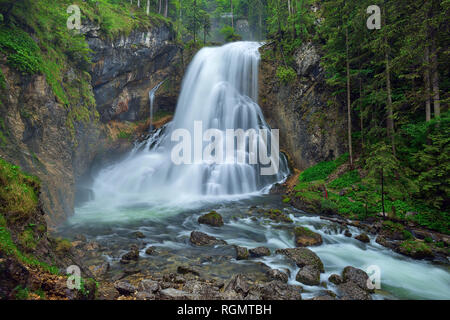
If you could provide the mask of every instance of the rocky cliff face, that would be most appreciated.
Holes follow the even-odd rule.
[[[41,196],[44,210],[47,214],[46,219],[50,226],[55,226],[73,213],[75,197],[75,185],[85,174],[97,154],[111,147],[111,132],[108,122],[112,120],[119,121],[134,121],[148,118],[149,101],[148,93],[158,82],[167,79],[158,96],[157,105],[162,109],[174,111],[182,73],[176,68],[181,67],[179,49],[176,45],[172,44],[173,32],[169,26],[164,25],[148,30],[134,31],[129,35],[110,40],[103,39],[98,34],[98,27],[88,25],[82,30],[86,35],[86,40],[93,51],[92,80],[92,91],[96,99],[97,110],[93,104],[83,120],[71,117],[69,108],[58,101],[43,75],[23,75],[8,67],[4,57],[0,57],[0,65],[6,81],[6,88],[2,89],[3,98],[0,107],[0,156],[8,161],[21,166],[24,170],[38,177],[42,181]],[[68,70],[65,81],[75,81],[79,70]],[[86,101],[80,101],[78,105],[86,105]],[[99,113],[101,122],[97,120]]]
[[[119,120],[135,121],[145,119],[149,114],[149,91],[159,83],[165,80],[165,84],[160,91],[165,93],[159,95],[158,106],[162,109],[173,111],[175,107],[177,95],[175,90],[181,81],[179,75],[182,68],[179,53],[180,48],[172,42],[174,35],[172,30],[166,25],[161,25],[150,30],[137,30],[126,36],[121,36],[112,40],[106,40],[98,37],[95,28],[85,30],[89,46],[94,52],[92,73],[92,83],[98,110],[102,121]]]
[[[276,75],[278,64],[270,59],[264,57],[275,48],[270,45],[260,48],[262,56],[259,84],[260,90],[259,103],[267,120],[271,127],[280,130],[280,142],[281,148],[288,153],[295,167],[302,170],[320,161],[332,159],[346,152],[346,147],[343,142],[346,141],[345,134],[345,114],[343,109],[333,108],[328,107],[327,103],[331,96],[324,79],[324,72],[320,64],[320,56],[316,47],[311,44],[304,44],[294,54],[297,79],[291,83],[285,84],[280,81]]]

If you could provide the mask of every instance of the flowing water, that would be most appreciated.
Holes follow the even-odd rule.
[[[267,246],[274,252],[277,248],[295,247],[292,225],[269,222],[254,212],[258,209],[280,208],[290,215],[296,225],[306,226],[322,235],[325,244],[312,248],[324,262],[326,273],[320,276],[324,282],[331,273],[340,273],[345,266],[351,265],[363,269],[376,265],[381,273],[381,287],[375,298],[450,299],[450,274],[447,266],[409,259],[375,243],[373,238],[368,245],[344,236],[340,225],[300,211],[283,204],[278,196],[266,194],[271,185],[284,180],[288,174],[285,157],[280,157],[279,173],[269,176],[260,176],[261,165],[231,162],[217,165],[206,160],[177,166],[171,160],[171,151],[174,145],[170,135],[177,129],[184,129],[194,134],[194,121],[202,121],[204,129],[213,128],[223,132],[229,129],[270,129],[265,121],[257,102],[257,87],[259,56],[257,42],[238,42],[215,48],[204,48],[195,57],[187,71],[174,118],[171,123],[153,133],[149,139],[137,145],[123,161],[103,169],[95,178],[92,186],[93,200],[76,209],[76,213],[60,230],[61,234],[68,237],[83,234],[109,248],[103,255],[112,263],[112,270],[120,268],[119,258],[133,242],[141,243],[141,267],[155,272],[173,269],[176,264],[188,262],[199,266],[213,276],[226,279],[232,274],[240,272],[263,278],[266,266],[254,262],[262,262],[268,267],[291,270],[290,282],[294,284],[298,268],[279,255],[248,261],[236,261],[232,247],[198,248],[189,244],[189,233],[194,230],[199,230],[237,245],[248,247]],[[217,210],[224,217],[225,225],[219,229],[200,224],[196,221],[200,215],[213,209]],[[160,254],[148,257],[144,252],[147,246],[156,246]],[[307,286],[305,297],[312,296],[323,288]],[[138,240],[132,235],[137,231],[142,232],[146,238]],[[359,230],[350,228],[351,233],[358,234]],[[329,289],[334,290],[334,286],[329,283]]]
[[[152,89],[149,92],[150,113],[150,119],[149,129],[150,131],[153,129],[152,125],[153,119],[154,103],[155,95],[160,86],[166,81],[164,80],[159,83]]]

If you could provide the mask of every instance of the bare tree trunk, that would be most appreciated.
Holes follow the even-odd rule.
[[[159,0],[159,5],[158,14],[161,14],[162,6],[162,0]]]
[[[348,26],[346,29],[346,62],[347,84],[347,109],[348,131],[348,143],[349,151],[350,163],[350,167],[353,168],[353,163],[352,142],[352,138],[351,117],[351,105],[350,84],[350,74],[349,53],[349,47],[348,30]]]
[[[362,80],[360,75],[359,80],[359,88],[360,106],[360,121],[361,139],[361,151],[365,150],[364,149],[364,129],[363,112],[362,93]]]
[[[389,53],[389,49],[388,44],[387,37],[385,34],[384,39],[385,62],[386,72],[386,79],[387,101],[387,134],[391,141],[393,155],[396,156],[396,151],[394,139],[394,132],[395,134],[394,127],[393,111],[392,100],[392,93],[390,75]],[[386,16],[387,14],[386,5],[385,3],[384,18],[384,26],[386,26],[386,20],[387,22]]]
[[[233,4],[232,0],[230,0],[231,14],[231,25],[234,29],[234,19],[233,8]]]
[[[137,6],[140,7],[140,0],[137,0]]]
[[[425,93],[426,120],[427,122],[431,120],[431,105],[430,90],[431,86],[430,79],[429,50],[429,49],[428,45],[425,46],[424,55],[424,60],[425,66],[424,73]]]
[[[164,17],[167,17],[168,15],[168,1],[170,0],[165,0],[165,6]]]

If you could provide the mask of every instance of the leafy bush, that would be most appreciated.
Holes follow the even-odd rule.
[[[297,76],[297,75],[294,69],[290,67],[279,66],[277,69],[276,74],[276,75],[281,82],[285,84],[288,84],[294,82]]]
[[[238,34],[236,34],[234,28],[233,28],[229,26],[224,26],[220,31],[220,32],[224,37],[226,42],[240,41],[243,38]]]

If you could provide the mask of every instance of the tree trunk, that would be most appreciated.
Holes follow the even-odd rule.
[[[437,56],[436,39],[435,34],[433,34],[431,50],[431,79],[433,90],[434,117],[436,118],[440,117],[440,101],[439,82],[439,78],[438,61]]]
[[[147,0],[146,13],[148,16],[150,12],[150,0]]]
[[[159,5],[158,14],[161,14],[162,6],[162,0],[159,0]]]
[[[168,0],[165,0],[165,6],[164,17],[167,17],[168,15]]]
[[[234,21],[233,8],[233,4],[232,0],[230,0],[231,14],[231,25],[233,29],[234,27]]]
[[[394,156],[396,155],[396,151],[394,139],[394,132],[395,134],[394,127],[393,111],[392,100],[392,93],[390,75],[389,52],[389,48],[386,34],[384,36],[385,65],[386,69],[386,79],[387,101],[387,130],[388,136],[391,140],[392,150]],[[385,3],[384,18],[384,22],[385,20],[384,26],[386,29],[386,20],[387,22],[386,16],[387,14],[386,5]]]
[[[349,46],[348,31],[348,27],[346,27],[346,62],[347,84],[347,104],[348,136],[348,143],[349,151],[350,163],[350,167],[353,168],[353,164],[352,143],[352,139],[351,118],[351,105],[350,84],[350,74],[349,53]]]
[[[431,105],[430,90],[431,86],[430,81],[430,72],[429,49],[428,45],[425,46],[424,55],[424,62],[425,66],[424,73],[425,93],[425,102],[426,120],[427,122],[431,120]]]

